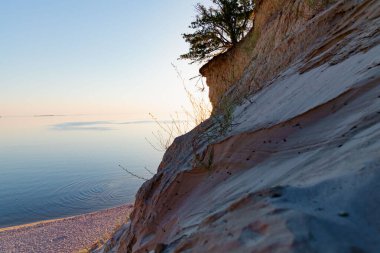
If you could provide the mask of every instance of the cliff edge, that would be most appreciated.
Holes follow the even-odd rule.
[[[258,0],[255,29],[235,48],[211,61],[200,71],[207,77],[211,101],[216,109],[214,116],[186,135],[178,137],[166,153],[156,175],[142,186],[136,197],[135,208],[128,223],[103,247],[94,252],[258,252],[320,252],[359,253],[380,252],[380,148],[380,0],[342,0],[338,1],[314,0]]]

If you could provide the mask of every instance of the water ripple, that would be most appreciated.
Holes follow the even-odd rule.
[[[68,216],[101,209],[122,204],[133,201],[134,197],[134,192],[136,192],[138,185],[136,184],[136,180],[132,180],[125,175],[121,176],[109,175],[101,178],[99,176],[87,177],[78,179],[58,188],[50,193],[50,197],[43,200],[38,205],[26,206],[22,206],[23,211],[39,219],[47,219]]]

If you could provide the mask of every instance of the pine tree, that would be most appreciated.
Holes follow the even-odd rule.
[[[199,3],[196,6],[197,13],[195,21],[194,20],[188,28],[195,29],[194,33],[182,34],[182,35],[186,42],[190,44],[189,52],[180,56],[180,59],[185,59],[190,60],[193,62],[201,62],[209,59],[225,51],[232,46],[238,43],[246,34],[253,25],[253,19],[251,18],[254,7],[254,0],[212,0],[214,5],[208,8]]]

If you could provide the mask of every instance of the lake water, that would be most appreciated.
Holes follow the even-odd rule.
[[[144,138],[151,136],[151,132],[156,129],[156,124],[148,121],[129,121],[121,116],[116,117],[94,116],[66,116],[50,117],[43,117],[6,117],[0,118],[0,227],[3,227],[86,213],[133,202],[136,193],[143,181],[131,176],[120,168],[119,164],[131,171],[143,177],[151,176],[143,167],[155,171],[161,159],[163,154],[153,149]]]

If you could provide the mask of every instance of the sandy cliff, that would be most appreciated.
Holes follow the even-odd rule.
[[[130,223],[117,233],[111,241],[97,252],[310,252],[333,252],[346,253],[380,252],[380,154],[380,2],[375,0],[314,1],[304,0],[261,0],[259,4],[256,21],[257,36],[251,33],[238,48],[214,60],[202,69],[210,87],[211,101],[221,114],[212,118],[186,135],[179,137],[167,151],[156,175],[139,190]],[[237,98],[226,113],[220,103],[224,98]],[[237,71],[238,75],[227,82],[220,81]],[[234,65],[237,55],[242,55],[241,61]],[[228,118],[232,122],[219,123]]]

